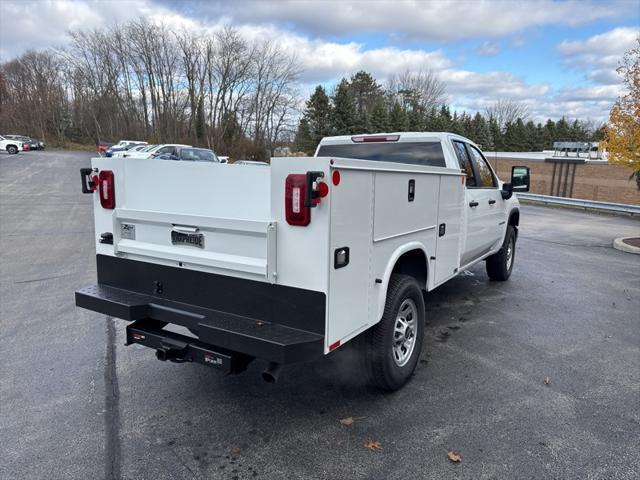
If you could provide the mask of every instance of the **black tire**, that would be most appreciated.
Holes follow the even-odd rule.
[[[512,272],[515,259],[516,243],[516,236],[514,227],[510,225],[507,228],[504,241],[500,250],[495,254],[486,259],[486,270],[490,279],[494,281],[504,281],[508,280]]]
[[[412,276],[397,274],[393,274],[390,279],[383,316],[379,323],[366,332],[362,344],[362,359],[364,363],[364,371],[369,383],[383,390],[392,391],[399,389],[410,379],[413,374],[421,354],[425,324],[425,308],[422,292],[416,280]],[[409,305],[409,310],[412,302],[415,307],[415,325],[413,333],[414,344],[404,364],[400,366],[396,359],[395,343],[399,348],[400,344],[395,342],[396,338],[395,328],[400,314],[400,307]],[[412,335],[408,327],[403,333]]]
[[[10,154],[17,154],[18,152],[18,148],[14,145],[10,145],[6,147],[7,152]]]

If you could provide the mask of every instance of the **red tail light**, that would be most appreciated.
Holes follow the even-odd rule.
[[[306,174],[291,174],[287,176],[285,183],[285,215],[287,223],[291,225],[304,226],[309,225],[311,216],[310,207],[304,205],[306,196]]]
[[[99,172],[99,188],[100,202],[102,207],[106,209],[114,209],[116,204],[115,199],[115,186],[114,175],[112,171],[108,170],[104,170]]]

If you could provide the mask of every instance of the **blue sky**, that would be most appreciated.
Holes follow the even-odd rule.
[[[622,91],[615,69],[624,51],[632,47],[640,32],[640,0],[563,0],[442,0],[438,1],[398,0],[278,0],[195,1],[145,0],[55,0],[27,1],[3,0],[0,4],[0,59],[7,60],[31,48],[62,48],[68,40],[67,31],[80,28],[95,28],[143,16],[152,21],[169,23],[179,28],[199,29],[206,33],[233,24],[246,39],[270,38],[284,50],[297,55],[303,68],[299,89],[305,94],[319,83],[331,88],[342,76],[348,76],[361,69],[370,71],[383,83],[389,75],[406,71],[431,70],[445,83],[450,104],[457,110],[480,111],[498,99],[510,98],[526,104],[534,121],[563,116],[585,118],[598,122],[606,119],[611,105]]]

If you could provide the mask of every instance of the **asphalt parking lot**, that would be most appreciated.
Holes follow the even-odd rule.
[[[481,264],[427,295],[428,327],[422,360],[412,381],[399,392],[386,395],[362,385],[353,371],[353,357],[348,348],[316,363],[288,368],[277,385],[264,384],[259,375],[263,366],[256,363],[240,376],[222,377],[206,367],[158,362],[150,349],[123,346],[125,323],[74,307],[74,289],[96,282],[92,215],[89,195],[81,195],[79,168],[89,165],[89,153],[48,151],[0,156],[0,476],[4,479],[235,479],[450,479],[534,479],[553,478],[636,479],[640,477],[640,256],[611,249],[613,237],[640,234],[638,219],[523,205],[514,274],[508,283],[490,283]],[[449,450],[459,452],[463,460],[455,465],[446,458]],[[364,446],[368,440],[377,441],[383,449],[373,451]],[[352,416],[351,426],[338,422]]]

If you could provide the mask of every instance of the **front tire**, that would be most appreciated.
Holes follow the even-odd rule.
[[[512,271],[515,258],[515,252],[516,238],[514,226],[509,225],[507,228],[504,241],[500,250],[495,254],[486,259],[486,270],[490,279],[494,281],[506,281],[510,276]]]
[[[16,154],[18,153],[18,149],[17,147],[13,145],[8,145],[6,149],[9,154]]]
[[[369,383],[383,390],[392,391],[399,389],[410,379],[414,372],[421,353],[424,333],[425,317],[425,307],[421,289],[414,278],[407,275],[393,274],[390,279],[383,316],[379,323],[365,333],[363,359],[365,363],[365,372]]]

